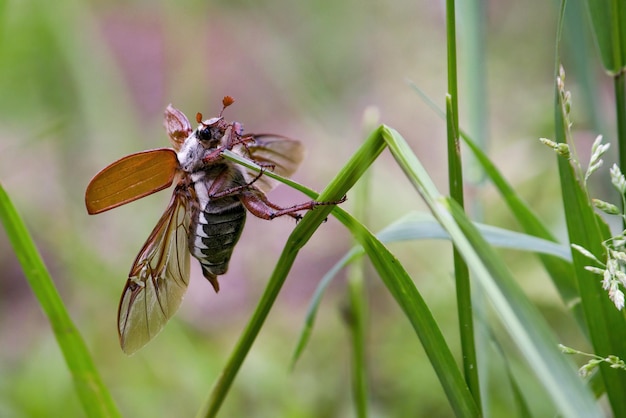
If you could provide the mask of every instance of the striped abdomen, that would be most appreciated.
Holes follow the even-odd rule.
[[[230,195],[212,200],[208,196],[208,190],[214,183],[215,179],[214,174],[223,170],[208,170],[202,173],[193,174],[198,205],[195,209],[192,218],[189,234],[189,251],[201,264],[204,276],[215,286],[217,286],[216,276],[226,273],[231,256],[235,245],[239,239],[244,226],[246,215],[246,210],[237,195]],[[224,190],[239,184],[243,179],[238,171],[234,170],[228,182],[224,182]]]
[[[245,222],[246,210],[237,197],[225,197],[208,203],[204,209],[198,212],[197,222],[192,222],[195,234],[190,234],[190,240],[189,245],[191,254],[199,260],[206,276],[206,272],[216,275],[221,275],[227,272],[229,261],[235,245],[240,237]]]

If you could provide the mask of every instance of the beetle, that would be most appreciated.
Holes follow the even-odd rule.
[[[208,279],[215,291],[219,291],[218,276],[226,273],[233,250],[242,233],[247,211],[267,221],[280,216],[289,216],[297,220],[301,219],[300,211],[310,210],[317,206],[341,203],[311,201],[285,208],[270,202],[265,194],[279,183],[275,180],[263,175],[265,169],[286,177],[292,175],[303,158],[304,151],[301,142],[278,135],[262,134],[244,134],[241,123],[225,121],[222,114],[234,101],[229,95],[222,100],[222,109],[217,117],[204,120],[199,112],[196,116],[198,126],[195,130],[182,112],[170,105],[165,110],[164,125],[173,148],[162,148],[135,153],[119,159],[96,174],[86,189],[85,202],[89,214],[101,213],[175,185],[172,197],[169,204],[134,261],[121,297],[118,312],[118,330],[122,350],[128,354],[134,353],[157,335],[179,307],[189,282],[191,253],[200,263],[204,277]],[[222,154],[227,149],[256,163],[263,169],[258,173],[225,159]]]

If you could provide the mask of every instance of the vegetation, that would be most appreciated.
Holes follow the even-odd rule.
[[[552,9],[541,3],[485,5],[467,1],[459,11],[448,0],[444,16],[429,3],[318,2],[265,2],[101,4],[65,1],[7,3],[0,10],[5,35],[0,42],[0,215],[7,239],[0,237],[1,295],[0,415],[15,416],[252,416],[327,417],[342,416],[501,416],[626,416],[626,321],[623,308],[626,140],[626,103],[624,72],[626,57],[626,11],[614,2],[575,2]],[[297,224],[250,220],[217,296],[196,269],[181,310],[158,338],[129,358],[118,347],[114,318],[127,269],[169,199],[165,191],[91,219],[85,213],[82,196],[91,174],[127,153],[167,145],[160,118],[169,100],[186,112],[219,110],[222,95],[238,99],[224,116],[245,123],[246,130],[274,132],[302,139],[310,151],[296,181],[289,181],[271,196],[284,203],[307,197],[332,201],[348,195],[345,205],[316,207]],[[225,158],[256,168],[229,151]],[[611,100],[602,90],[612,82]],[[365,102],[377,103],[377,108],[362,109]]]

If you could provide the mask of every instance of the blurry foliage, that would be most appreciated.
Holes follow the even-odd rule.
[[[238,100],[225,116],[245,123],[247,131],[280,133],[303,139],[310,154],[296,178],[309,186],[320,189],[362,140],[360,118],[366,105],[377,104],[383,120],[404,134],[438,182],[445,179],[444,124],[424,107],[403,80],[408,76],[442,103],[445,90],[445,48],[443,11],[434,2],[314,1],[128,2],[7,0],[0,3],[0,179],[31,228],[65,302],[86,339],[104,379],[125,416],[192,416],[197,410],[257,300],[277,253],[293,225],[279,220],[265,224],[251,217],[219,296],[212,293],[197,270],[192,275],[192,287],[178,315],[155,341],[130,359],[118,348],[115,321],[118,300],[130,263],[168,201],[168,191],[96,218],[88,218],[83,207],[83,190],[94,172],[126,153],[168,145],[161,123],[163,109],[170,101],[188,113],[214,114],[224,93]],[[225,405],[222,416],[336,417],[351,414],[346,334],[338,317],[345,284],[337,282],[324,300],[311,343],[292,374],[287,369],[310,292],[306,292],[351,244],[347,236],[332,219],[320,230],[298,260],[275,309],[245,364]],[[538,1],[522,5],[507,1],[488,5],[488,105],[493,112],[492,130],[499,163],[509,179],[536,183],[521,190],[551,220],[558,200],[535,202],[538,193],[550,199],[557,188],[551,163],[537,164],[546,151],[534,142],[552,115],[553,34],[557,11]],[[62,359],[4,238],[0,233],[0,416],[81,416],[81,410]],[[372,313],[368,348],[372,412],[384,416],[448,416],[452,413],[426,357],[414,355],[421,349],[408,324],[375,277],[370,277]],[[430,244],[397,245],[397,253],[417,283],[445,331],[456,329],[449,260]],[[408,183],[384,157],[374,167],[370,214],[374,230],[422,204],[414,193],[404,193]],[[497,391],[504,378],[496,373],[488,384],[493,390],[493,417],[510,405],[505,391]],[[564,309],[556,298],[541,300],[545,313],[559,322]],[[532,274],[525,277],[524,289],[542,295],[545,277]],[[499,224],[499,200],[486,200],[491,223]],[[297,201],[303,197],[281,189],[272,195],[279,201]],[[560,332],[576,334],[574,325],[566,322]],[[455,349],[456,330],[445,336]]]

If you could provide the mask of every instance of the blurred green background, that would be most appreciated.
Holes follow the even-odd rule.
[[[76,1],[0,0],[0,179],[29,226],[65,302],[84,337],[105,380],[124,416],[190,416],[198,410],[252,311],[294,223],[283,218],[268,223],[250,216],[218,296],[213,292],[194,261],[190,289],[178,314],[152,343],[130,358],[118,346],[116,324],[117,303],[133,259],[171,198],[168,190],[92,218],[85,213],[83,198],[86,185],[98,170],[128,153],[170,145],[162,126],[163,111],[169,102],[193,118],[197,111],[209,118],[220,110],[222,95],[232,95],[237,101],[224,116],[242,122],[248,132],[274,132],[302,140],[309,154],[294,179],[321,190],[364,139],[363,111],[376,105],[381,121],[401,131],[443,190],[446,183],[445,124],[424,105],[406,82],[409,78],[442,106],[446,89],[446,65],[444,4],[430,1],[215,1]],[[538,143],[538,136],[551,137],[556,3],[495,1],[485,7],[483,72],[487,90],[477,92],[474,75],[466,69],[473,52],[463,21],[470,10],[459,9],[460,88],[461,125],[480,103],[487,115],[492,158],[530,203],[559,232],[562,218],[553,154]],[[345,301],[343,276],[333,284],[324,300],[311,343],[293,372],[288,368],[309,299],[320,278],[351,246],[351,239],[336,221],[329,219],[302,252],[224,407],[222,416],[351,417],[348,338],[339,313]],[[4,235],[0,233],[0,417],[79,416],[83,415],[68,373],[47,322],[36,303]],[[370,396],[372,416],[452,416],[452,412],[413,331],[374,274],[368,278],[371,311],[368,344]],[[451,255],[446,242],[391,244],[391,248],[412,274],[454,349],[458,349]],[[374,165],[368,225],[376,231],[406,213],[424,207],[388,154]],[[510,253],[509,262],[525,290],[532,296],[568,345],[584,349],[583,340],[531,255]],[[576,84],[577,58],[596,59],[583,28],[568,32],[573,53],[564,58],[572,92],[601,104],[608,94],[602,85],[591,98]],[[480,201],[486,222],[509,228],[517,228],[490,186],[470,189],[469,201]],[[594,138],[584,130],[597,125],[601,108],[580,106],[573,111],[581,142]],[[498,372],[490,380],[492,411],[505,410],[511,399]],[[307,200],[284,185],[269,196],[280,205]],[[591,64],[592,80],[601,78],[601,71]]]

